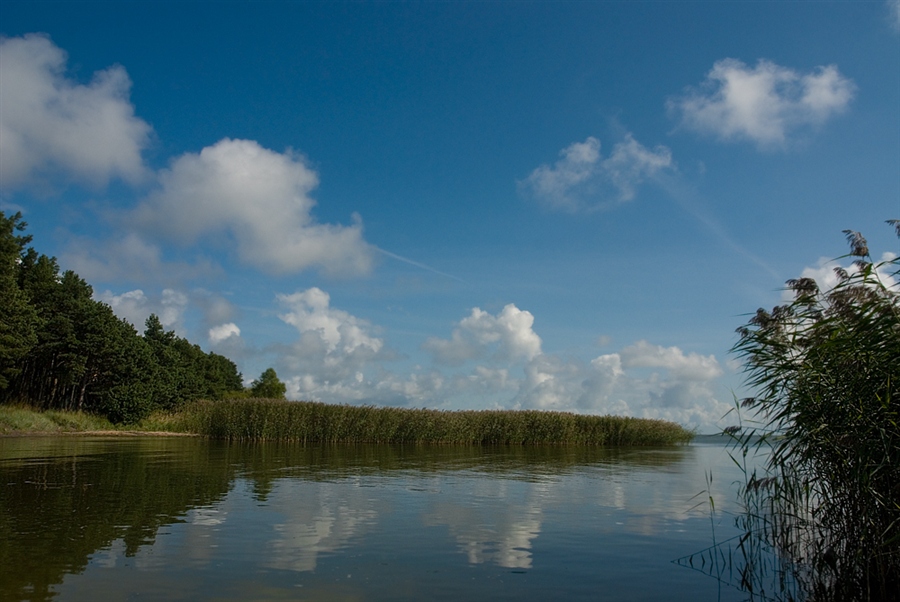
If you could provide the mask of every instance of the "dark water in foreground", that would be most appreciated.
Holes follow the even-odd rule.
[[[719,444],[657,449],[306,446],[279,444],[232,444],[189,438],[135,438],[29,437],[0,439],[0,600],[552,600],[650,600],[685,601],[744,600],[743,594],[711,577],[671,562],[712,545],[713,531],[719,540],[733,536],[734,482],[742,476]],[[711,524],[706,493],[710,471],[717,514]]]

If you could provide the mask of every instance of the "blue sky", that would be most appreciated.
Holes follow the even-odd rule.
[[[178,333],[234,360],[248,381],[273,365],[295,399],[437,408],[532,408],[666,418],[709,431],[742,394],[740,367],[728,352],[747,313],[780,303],[785,279],[829,273],[823,261],[844,254],[843,228],[864,232],[876,257],[900,250],[886,219],[900,218],[900,2],[487,2],[455,3],[143,2],[3,2],[0,15],[0,209],[23,212],[37,247],[88,280],[98,297],[141,329],[151,311]]]

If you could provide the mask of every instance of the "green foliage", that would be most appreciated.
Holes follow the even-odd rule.
[[[0,313],[0,392],[9,386],[9,380],[17,375],[20,370],[18,363],[33,347],[37,341],[35,330],[37,316],[27,297],[20,288],[16,278],[19,264],[25,247],[31,240],[30,236],[15,234],[24,230],[26,224],[21,219],[21,214],[17,213],[8,218],[0,211],[0,308],[4,308]]]
[[[165,330],[156,315],[149,318],[144,338],[140,336],[130,324],[116,317],[110,307],[93,299],[92,287],[72,271],[61,273],[56,259],[25,248],[32,238],[17,234],[26,227],[18,213],[8,218],[0,211],[0,327],[0,403],[23,402],[45,409],[83,410],[102,414],[117,422],[135,422],[156,409],[174,409],[188,401],[199,399],[222,399],[232,391],[243,389],[241,376],[233,362],[214,353],[206,353],[198,346]]]
[[[530,411],[449,411],[361,406],[335,405],[312,402],[294,402],[268,399],[195,402],[174,415],[151,417],[154,429],[196,433],[220,439],[248,441],[279,440],[313,443],[409,443],[534,445],[551,444],[576,445],[671,445],[689,442],[694,434],[676,424],[664,421],[612,416],[587,416],[565,413]]]
[[[269,399],[284,399],[286,392],[286,385],[279,380],[275,371],[273,368],[268,368],[262,373],[260,377],[251,384],[250,391],[253,397]]]
[[[855,261],[853,270],[836,269],[838,284],[825,292],[810,278],[787,281],[795,299],[769,312],[761,309],[739,332],[740,339],[734,349],[745,361],[749,384],[757,391],[757,396],[743,400],[740,407],[752,413],[759,426],[744,430],[737,440],[745,455],[758,445],[772,447],[764,474],[751,474],[743,492],[748,514],[743,519],[749,538],[756,538],[781,557],[792,588],[787,597],[829,600],[886,600],[900,591],[900,403],[900,293],[896,285],[900,270],[900,258],[873,264],[864,238],[856,232],[846,231]],[[747,574],[747,583],[752,584],[755,575]]]
[[[155,406],[165,409],[175,409],[186,402],[202,398],[207,399],[223,399],[232,391],[243,389],[242,378],[235,365],[231,360],[215,353],[206,353],[200,347],[177,335],[172,331],[165,331],[158,317],[154,313],[147,320],[143,339],[147,342],[155,360],[154,394]]]
[[[23,440],[8,442],[7,450],[20,446],[19,460],[4,456],[0,497],[0,601],[46,601],[60,597],[58,585],[68,578],[85,570],[96,553],[117,542],[121,543],[125,557],[134,558],[142,546],[152,544],[161,526],[183,521],[185,514],[193,508],[215,504],[223,499],[236,476],[237,468],[229,461],[213,461],[220,456],[209,451],[210,445],[197,445],[182,438],[136,438],[128,442],[95,440],[79,437],[55,437],[44,442],[36,449]],[[102,595],[93,592],[82,597],[102,599]],[[160,462],[161,455],[170,461]]]

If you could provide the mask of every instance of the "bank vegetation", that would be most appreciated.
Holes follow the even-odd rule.
[[[807,277],[788,281],[793,300],[770,311],[761,309],[738,331],[740,338],[734,350],[745,362],[749,384],[757,393],[739,403],[743,422],[727,430],[735,436],[741,459],[762,448],[769,454],[765,469],[749,473],[742,493],[746,511],[738,520],[745,532],[739,546],[745,558],[740,585],[756,599],[839,601],[900,600],[900,387],[900,258],[888,253],[881,262],[873,262],[866,240],[857,232],[845,231],[851,247],[852,268],[835,268],[836,284],[828,288]],[[900,219],[889,221],[900,239]]]
[[[0,406],[0,435],[80,433],[89,434],[140,433],[167,434],[189,434],[224,440],[248,442],[269,441],[288,441],[306,444],[439,444],[494,445],[650,446],[682,444],[691,441],[693,433],[677,424],[665,421],[612,416],[585,416],[566,413],[531,411],[445,411],[423,409],[386,408],[251,398],[227,400],[191,402],[175,412],[158,411],[133,424],[114,424],[103,417],[75,411],[43,411],[21,406]]]
[[[280,440],[307,443],[385,443],[394,444],[417,443],[529,445],[552,444],[575,445],[672,445],[690,441],[694,433],[676,424],[664,421],[616,416],[592,416],[567,413],[522,410],[456,411],[324,404],[316,402],[293,402],[281,400],[252,399],[192,403],[176,413],[154,415],[143,424],[149,429],[196,433],[219,439],[242,441]]]

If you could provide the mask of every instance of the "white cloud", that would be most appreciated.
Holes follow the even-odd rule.
[[[712,390],[724,372],[715,357],[685,352],[677,347],[663,347],[639,340],[615,353],[602,354],[587,363],[579,358],[543,352],[540,336],[533,330],[534,316],[510,304],[495,316],[476,308],[455,327],[449,339],[429,338],[422,348],[432,353],[437,364],[447,367],[467,365],[466,369],[441,382],[441,387],[432,391],[437,396],[429,402],[420,395],[418,402],[449,404],[459,403],[471,408],[473,398],[478,399],[483,407],[552,410],[584,413],[625,415],[672,420],[688,425],[711,428],[731,407],[719,401]],[[467,363],[477,362],[473,368]]]
[[[398,376],[390,373],[380,376],[368,398],[373,402],[385,405],[419,407],[440,405],[443,400],[443,394],[447,387],[446,378],[436,370],[424,373],[414,372],[406,376]]]
[[[239,338],[241,333],[240,329],[235,323],[224,323],[210,329],[208,334],[210,342],[213,344],[218,344],[223,342],[232,337]]]
[[[584,383],[587,372],[583,363],[571,358],[565,359],[555,355],[541,354],[525,366],[525,379],[521,382],[519,391],[514,400],[515,407],[557,411],[577,411],[584,391]]]
[[[525,366],[525,376],[511,407],[599,414],[609,414],[669,420],[693,427],[712,428],[731,407],[716,398],[712,388],[722,371],[714,357],[685,353],[676,347],[660,347],[641,341],[616,353],[604,354],[587,363],[550,354],[539,355]],[[657,368],[661,370],[647,373],[642,368]]]
[[[202,258],[193,264],[181,262],[166,261],[159,246],[148,242],[135,233],[127,233],[120,237],[102,241],[79,238],[72,240],[62,257],[64,264],[89,281],[98,282],[137,282],[146,283],[150,281],[171,285],[201,277],[208,277],[221,273],[220,267]]]
[[[148,124],[135,116],[129,97],[131,82],[124,68],[116,65],[95,73],[89,85],[80,84],[65,75],[67,55],[46,36],[31,34],[18,38],[0,38],[0,141],[0,187],[13,187],[36,182],[57,170],[74,179],[100,186],[117,176],[133,183],[142,180],[147,173],[140,153],[148,146],[152,129]]]
[[[279,363],[284,366],[289,393],[299,399],[316,399],[333,403],[344,403],[363,400],[372,396],[376,386],[369,372],[379,369],[379,363],[393,356],[385,347],[383,340],[375,335],[375,327],[368,322],[344,311],[330,307],[330,295],[315,287],[294,294],[277,296],[278,303],[287,310],[278,316],[281,320],[297,329],[300,337],[294,343],[279,350]]]
[[[174,160],[169,168],[159,173],[160,189],[149,195],[131,218],[155,236],[162,236],[186,245],[203,238],[232,241],[240,261],[274,273],[292,273],[315,267],[334,275],[357,275],[369,272],[372,265],[372,250],[363,239],[361,219],[355,214],[353,226],[318,224],[310,214],[316,202],[308,195],[318,185],[318,176],[301,158],[289,151],[282,154],[264,148],[254,141],[224,139],[204,149],[198,154],[188,153]]]
[[[186,294],[172,289],[163,289],[160,304],[159,318],[162,324],[167,327],[179,325],[187,307],[189,298]]]
[[[722,371],[714,356],[704,356],[694,353],[685,355],[683,351],[675,346],[666,348],[648,343],[642,340],[623,349],[620,353],[623,367],[640,367],[663,368],[679,379],[689,381],[706,381],[711,380],[721,375]]]
[[[130,322],[138,331],[143,332],[146,320],[152,314],[156,314],[164,327],[178,331],[182,329],[182,321],[190,299],[185,293],[171,289],[164,289],[158,297],[148,297],[140,288],[117,295],[108,290],[96,295],[97,299],[109,305],[117,316]]]
[[[667,105],[672,114],[680,115],[683,126],[702,133],[714,135],[724,140],[747,139],[762,147],[782,146],[790,135],[803,128],[820,125],[847,108],[855,93],[855,84],[840,74],[835,65],[821,66],[812,72],[804,74],[761,59],[753,69],[736,59],[724,59],[715,63],[700,89],[689,89],[683,96],[669,100]]]
[[[303,291],[288,295],[277,295],[280,304],[287,307],[289,311],[279,315],[280,319],[296,328],[303,335],[312,335],[320,340],[328,353],[349,353],[361,348],[367,348],[376,354],[383,346],[383,340],[370,336],[366,331],[371,327],[367,322],[339,309],[330,308],[330,295],[318,288],[314,287]]]
[[[476,307],[472,309],[470,315],[463,319],[454,330],[449,340],[431,337],[423,345],[423,349],[432,353],[436,361],[443,364],[456,365],[484,356],[490,348],[496,347],[499,359],[531,359],[541,353],[541,339],[533,330],[534,317],[530,312],[520,310],[513,304],[507,304],[496,317]]]
[[[110,306],[118,317],[126,320],[142,332],[145,321],[153,311],[147,309],[149,301],[142,290],[137,289],[117,295],[108,290],[95,296],[99,300]]]
[[[600,140],[590,136],[583,142],[574,143],[560,152],[561,158],[552,166],[545,164],[537,168],[524,180],[518,182],[520,190],[552,209],[574,212],[598,210],[632,200],[636,194],[636,187],[644,180],[662,170],[674,167],[670,149],[660,145],[651,151],[642,145],[629,132],[623,140],[615,145],[610,156],[604,159],[600,151]]]
[[[635,195],[635,187],[646,177],[651,176],[661,170],[672,166],[671,150],[661,145],[657,146],[652,152],[634,139],[631,134],[627,134],[624,141],[616,144],[610,157],[602,163],[603,172],[613,183],[620,193],[619,201],[628,201],[633,199]]]
[[[464,337],[463,332],[458,328],[453,331],[450,340],[430,337],[422,344],[422,349],[431,353],[436,362],[440,364],[454,366],[483,356],[484,350],[468,337]]]
[[[590,361],[543,351],[541,337],[533,330],[534,316],[510,303],[495,315],[476,308],[457,323],[449,339],[429,338],[422,347],[434,355],[435,365],[393,372],[387,369],[387,363],[398,359],[385,345],[373,324],[331,306],[330,296],[319,288],[312,288],[277,298],[284,309],[279,318],[297,329],[299,337],[294,343],[277,348],[280,375],[287,385],[289,398],[318,400],[330,403],[367,403],[379,405],[446,408],[536,409],[593,414],[609,414],[670,420],[710,430],[732,405],[720,402],[714,392],[724,371],[715,357],[639,341],[616,352],[599,355]]]
[[[827,258],[820,258],[816,266],[808,266],[803,269],[800,277],[814,279],[822,292],[828,292],[840,282],[834,269],[841,268],[851,276],[859,273],[859,267],[854,263],[842,266],[840,262]],[[889,269],[885,269],[885,265],[876,269],[876,274],[883,285],[889,289],[900,292],[900,282]],[[877,263],[889,262],[897,258],[896,254],[889,252],[885,252]],[[787,302],[794,298],[794,293],[789,289],[782,291],[782,299]]]
[[[886,3],[889,15],[889,21],[895,30],[900,31],[900,0],[887,0]]]

